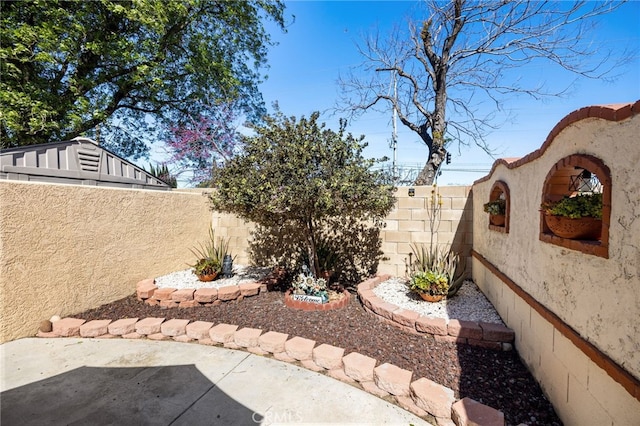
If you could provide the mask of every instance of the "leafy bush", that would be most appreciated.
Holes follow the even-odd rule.
[[[322,267],[318,253],[324,234],[342,232],[340,227],[332,227],[332,223],[369,224],[378,230],[394,204],[393,187],[383,183],[383,173],[372,170],[376,160],[362,158],[362,152],[366,144],[349,134],[345,134],[346,122],[341,119],[339,131],[335,132],[318,123],[319,113],[313,113],[310,118],[288,118],[279,112],[274,116],[266,116],[264,126],[254,128],[256,135],[244,137],[244,152],[229,161],[214,173],[214,192],[209,196],[213,210],[235,214],[243,219],[256,223],[261,231],[278,237],[274,238],[259,236],[253,239],[267,243],[264,248],[282,246],[288,251],[280,253],[278,261],[288,262],[292,259],[300,260],[302,254],[306,254],[312,274],[318,277]],[[340,254],[340,262],[346,261],[346,257]],[[283,230],[289,230],[283,237]]]

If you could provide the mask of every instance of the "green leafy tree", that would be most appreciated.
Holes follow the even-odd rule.
[[[107,0],[85,1],[32,0],[28,1],[3,1],[0,8],[0,147],[4,148],[69,139],[79,135],[93,136],[112,150],[127,157],[137,158],[148,153],[145,136],[181,122],[185,117],[200,117],[211,103],[233,100],[251,117],[260,118],[265,112],[258,85],[262,78],[260,70],[266,63],[267,48],[273,44],[263,25],[265,19],[271,19],[284,30],[283,3],[279,0],[214,1],[206,0],[146,0],[124,1]]]
[[[296,243],[288,245],[293,249],[299,247],[298,253],[289,253],[290,257],[304,255],[311,260],[311,269],[318,276],[321,268],[318,257],[319,243],[329,228],[335,229],[335,224],[346,223],[353,229],[365,222],[378,229],[394,204],[393,187],[384,183],[383,173],[370,168],[378,161],[362,157],[362,151],[366,146],[362,137],[357,138],[345,133],[346,122],[341,120],[338,132],[325,128],[325,123],[318,124],[319,113],[315,112],[308,118],[286,117],[278,111],[274,116],[266,116],[264,125],[255,127],[255,135],[244,138],[244,152],[214,172],[214,191],[210,197],[214,210],[235,214],[260,226],[279,231],[285,230]]]

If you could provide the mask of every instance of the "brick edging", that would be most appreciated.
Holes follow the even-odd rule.
[[[436,318],[419,315],[417,312],[401,308],[376,296],[373,290],[379,284],[389,279],[391,275],[380,275],[360,283],[357,287],[357,292],[366,311],[370,313],[383,322],[394,326],[413,334],[433,336],[436,341],[468,344],[498,350],[512,350],[515,334],[513,330],[501,324],[460,320],[453,319],[448,321],[443,318]]]
[[[136,295],[138,300],[152,306],[158,305],[167,308],[173,308],[177,307],[184,308],[217,305],[223,302],[241,300],[245,297],[258,295],[269,290],[281,282],[285,274],[283,270],[276,269],[268,274],[266,277],[258,281],[226,286],[217,288],[191,288],[187,289],[163,288],[158,288],[153,278],[143,280],[137,283],[136,288]]]
[[[350,384],[394,404],[430,422],[435,420],[437,424],[450,424],[463,425],[489,421],[493,425],[504,425],[504,414],[500,411],[468,398],[456,401],[453,390],[426,378],[412,379],[413,373],[388,363],[379,365],[377,360],[356,352],[345,355],[345,349],[326,344],[317,345],[315,341],[272,331],[263,334],[263,330],[222,323],[215,325],[211,322],[197,321],[191,322],[187,319],[143,318],[125,318],[114,321],[108,320],[93,320],[88,322],[75,318],[64,318],[52,323],[52,332],[38,332],[37,337],[78,337],[107,339],[111,338],[165,340],[225,347],[230,349],[243,350],[259,355],[271,357],[279,361],[292,363]]]
[[[520,158],[499,159],[494,162],[492,167],[487,175],[474,181],[473,185],[488,181],[491,179],[495,171],[499,165],[503,165],[509,169],[513,169],[540,158],[558,135],[566,128],[572,124],[587,118],[597,118],[615,122],[625,120],[635,115],[640,113],[640,100],[631,103],[627,103],[611,105],[599,105],[583,107],[568,114],[556,124],[547,137],[540,148],[525,156]]]

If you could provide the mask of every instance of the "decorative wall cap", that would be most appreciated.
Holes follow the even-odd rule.
[[[494,172],[499,165],[503,165],[509,169],[513,169],[537,159],[541,157],[556,137],[566,128],[570,125],[579,121],[589,118],[597,118],[615,122],[622,121],[640,113],[640,100],[630,103],[609,104],[584,107],[572,112],[559,121],[551,131],[542,145],[538,150],[532,152],[521,158],[501,158],[495,161],[489,173],[485,176],[475,181],[473,185],[490,180]]]

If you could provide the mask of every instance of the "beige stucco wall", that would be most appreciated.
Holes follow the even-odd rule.
[[[185,192],[117,189],[110,188],[9,181],[0,181],[0,342],[35,334],[40,321],[55,315],[67,315],[113,301],[134,293],[136,281],[161,275],[187,267],[186,263],[194,260],[189,248],[206,239],[211,218],[207,200],[200,191]]]
[[[598,118],[586,118],[568,125],[555,137],[541,156],[514,169],[498,164],[488,180],[473,185],[473,248],[531,296],[551,311],[578,333],[634,376],[640,378],[640,250],[640,176],[638,170],[640,151],[637,138],[640,133],[640,114],[621,121],[610,121]],[[611,170],[612,186],[612,201],[608,259],[587,254],[539,241],[540,224],[539,209],[545,177],[554,164],[561,159],[575,153],[592,155],[601,159]],[[555,334],[533,316],[527,317],[527,307],[512,296],[502,282],[491,278],[491,273],[474,261],[473,277],[496,306],[512,306],[506,319],[509,326],[515,329],[518,337],[518,351],[549,393],[558,397],[552,401],[557,408],[568,404],[573,406],[565,412],[578,412],[575,394],[571,405],[567,401],[567,388],[580,389],[577,383],[591,381],[580,407],[587,407],[592,397],[604,405],[606,398],[593,388],[595,383],[607,382],[593,377],[608,376],[592,364],[580,361],[581,357],[570,350],[558,357],[557,363],[540,364],[548,352],[560,345]],[[488,216],[482,212],[482,205],[488,201],[492,184],[500,179],[509,186],[511,199],[510,230],[508,234],[488,230]],[[636,415],[635,422],[622,422],[613,424],[640,424],[640,408],[636,399],[627,409]],[[523,321],[531,327],[532,332],[520,331]],[[618,405],[614,404],[606,408],[612,415]],[[578,424],[573,417],[562,417],[571,424]]]
[[[515,331],[515,345],[520,356],[539,383],[560,417],[566,425],[606,425],[611,426],[640,424],[640,402],[556,328],[493,274],[478,259],[473,259],[473,276],[475,281],[491,301],[506,324]]]

